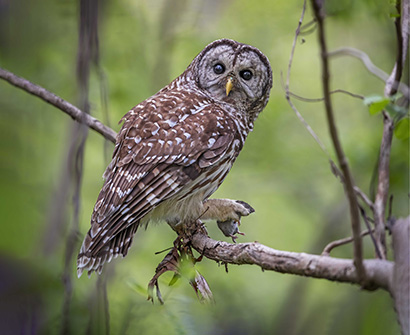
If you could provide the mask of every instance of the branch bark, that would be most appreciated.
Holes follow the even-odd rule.
[[[353,178],[339,138],[335,122],[330,92],[330,74],[328,60],[328,53],[325,36],[324,23],[324,13],[323,2],[318,0],[311,0],[314,13],[318,26],[318,35],[321,54],[323,92],[328,125],[330,134],[336,153],[339,164],[343,174],[345,190],[349,205],[353,238],[354,252],[354,263],[356,267],[359,282],[364,283],[366,279],[366,274],[362,259],[362,244],[360,228],[360,219],[358,203],[355,192]]]
[[[406,218],[398,219],[391,227],[393,243],[394,259],[394,265],[392,286],[390,291],[394,299],[394,304],[400,326],[401,326],[402,334],[410,334],[410,215]]]
[[[309,277],[326,279],[332,281],[349,283],[362,285],[353,261],[349,259],[342,259],[325,256],[321,256],[303,253],[299,253],[276,250],[256,242],[248,243],[231,244],[226,242],[216,241],[208,237],[198,225],[198,223],[190,228],[190,238],[192,247],[205,257],[223,263],[240,265],[245,264],[250,264],[259,266],[264,270],[269,270],[277,272]],[[367,277],[365,289],[372,290],[379,288],[389,290],[393,274],[393,263],[389,261],[383,260],[371,259],[363,262]]]
[[[383,113],[384,119],[384,126],[379,158],[378,169],[378,180],[377,191],[374,203],[374,213],[375,235],[378,250],[380,250],[382,259],[387,259],[387,254],[385,232],[385,212],[389,190],[389,182],[390,168],[389,170],[390,156],[393,134],[393,119],[385,112]]]
[[[35,96],[56,107],[70,116],[78,122],[84,124],[98,133],[111,142],[115,143],[116,133],[115,131],[105,125],[95,118],[85,113],[78,108],[51,92],[42,87],[16,75],[4,69],[0,68],[0,78],[17,87]]]

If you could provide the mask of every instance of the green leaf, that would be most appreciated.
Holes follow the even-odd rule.
[[[404,95],[400,92],[398,92],[396,93],[389,98],[391,102],[395,102]]]
[[[390,103],[384,108],[390,113],[391,116],[395,118],[396,121],[398,121],[405,117],[409,114],[409,112],[407,108]]]
[[[394,133],[396,137],[397,138],[401,140],[405,140],[409,138],[410,133],[409,128],[410,130],[410,122],[409,118],[405,118],[403,119],[397,123],[396,127],[395,125]]]
[[[182,277],[178,274],[174,273],[174,275],[168,285],[171,286],[172,286]]]
[[[380,112],[389,104],[390,100],[389,98],[386,98],[382,96],[375,95],[373,96],[369,96],[364,98],[364,104],[368,106],[370,115],[374,115]]]

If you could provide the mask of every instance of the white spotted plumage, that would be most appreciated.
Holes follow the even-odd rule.
[[[156,94],[133,108],[123,118],[123,125],[117,137],[112,161],[104,173],[105,182],[99,195],[91,219],[91,228],[85,238],[78,256],[77,269],[79,277],[84,270],[101,272],[104,264],[119,255],[126,256],[139,225],[147,225],[150,220],[164,220],[173,226],[177,223],[184,224],[199,217],[203,208],[203,203],[222,183],[239,153],[249,132],[253,129],[253,123],[267,103],[272,83],[272,75],[268,59],[256,48],[230,40],[223,39],[211,43],[193,60],[184,73]],[[253,73],[252,81],[241,78],[244,67]],[[216,61],[223,65],[226,73],[220,74],[213,70]],[[232,89],[229,93],[226,88],[228,77],[232,82]]]

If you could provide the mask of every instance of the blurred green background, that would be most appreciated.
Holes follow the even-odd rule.
[[[2,280],[0,303],[1,334],[5,334],[21,327],[28,333],[55,334],[105,334],[108,326],[113,334],[399,334],[389,294],[385,291],[367,292],[354,286],[263,271],[253,266],[229,266],[229,273],[212,261],[205,259],[196,267],[207,279],[217,304],[200,304],[188,282],[182,279],[172,287],[168,287],[172,274],[163,275],[160,282],[166,305],[147,303],[144,290],[163,256],[153,254],[171,246],[176,234],[165,224],[151,226],[138,232],[127,258],[110,263],[101,281],[95,276],[77,279],[75,259],[68,260],[69,278],[63,277],[67,242],[73,215],[72,186],[61,184],[73,121],[59,110],[0,80],[0,221],[0,268]],[[238,242],[257,241],[277,249],[299,252],[320,253],[327,242],[350,235],[348,212],[342,186],[331,173],[326,157],[296,117],[286,101],[280,81],[281,72],[286,73],[295,30],[301,13],[302,1],[188,0],[123,0],[102,3],[99,19],[100,70],[93,68],[90,79],[90,106],[92,114],[118,131],[117,121],[132,107],[150,96],[180,74],[205,45],[218,38],[226,37],[256,46],[269,57],[274,74],[274,86],[269,104],[261,115],[232,171],[214,196],[248,201],[257,212],[242,220],[241,230],[246,233]],[[79,1],[54,0],[0,0],[0,66],[48,89],[75,105],[79,95],[76,81],[76,65],[79,18]],[[356,47],[369,54],[374,63],[388,73],[392,70],[395,59],[396,42],[393,21],[389,16],[395,10],[389,1],[328,1],[327,37],[330,49],[346,46]],[[382,116],[370,116],[361,100],[334,94],[333,99],[340,135],[357,184],[368,193],[381,139]],[[86,143],[80,203],[80,226],[75,241],[75,254],[89,226],[90,215],[102,183],[102,174],[109,161],[113,146],[91,130]],[[316,33],[298,39],[292,71],[291,91],[305,97],[321,97],[319,56]],[[367,72],[358,60],[345,57],[331,60],[332,86],[363,95],[383,94],[384,84]],[[408,142],[394,139],[391,160],[391,192],[394,196],[394,216],[408,216],[409,154]],[[332,153],[322,103],[307,103],[294,100],[295,104]],[[352,245],[347,245],[332,251],[334,257],[352,258]],[[207,223],[209,234],[215,239],[227,240],[213,223]],[[107,287],[109,321],[105,318],[103,290],[99,289],[106,281]],[[375,255],[368,236],[364,241],[366,258],[371,258]],[[102,87],[106,87],[108,118],[104,113]],[[61,209],[58,203],[60,194],[67,194]],[[313,18],[308,7],[305,24]]]

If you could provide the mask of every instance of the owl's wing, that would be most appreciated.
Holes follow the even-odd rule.
[[[78,259],[79,275],[83,269],[100,270],[104,262],[119,254],[126,255],[133,236],[138,227],[138,221],[162,202],[181,193],[181,200],[190,193],[183,192],[184,186],[200,177],[206,169],[210,169],[223,159],[232,148],[235,138],[238,131],[234,121],[226,116],[226,112],[218,105],[205,100],[195,101],[197,105],[178,107],[183,100],[177,96],[169,98],[165,96],[160,107],[154,101],[160,101],[158,97],[139,105],[125,115],[123,126],[118,136],[112,161],[104,175],[106,179],[95,205],[91,220],[91,228],[84,240]]]

